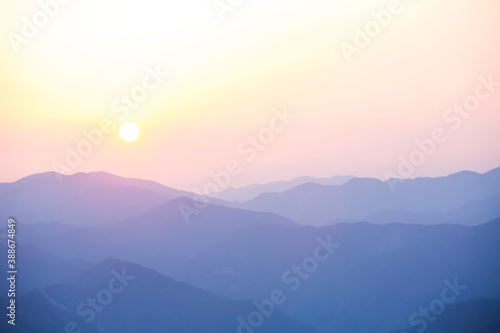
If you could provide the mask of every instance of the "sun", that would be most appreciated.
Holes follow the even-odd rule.
[[[129,123],[122,125],[120,129],[120,136],[124,141],[128,142],[132,142],[136,140],[139,136],[140,132],[138,126],[132,123]]]

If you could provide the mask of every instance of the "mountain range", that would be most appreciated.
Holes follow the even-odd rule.
[[[401,181],[394,186],[390,183],[371,178],[355,178],[342,185],[330,186],[310,183],[302,185],[281,193],[265,193],[251,200],[241,203],[238,207],[253,211],[272,212],[291,219],[301,224],[322,225],[350,221],[365,221],[377,223],[412,223],[429,224],[453,222],[468,225],[475,225],[486,222],[498,216],[500,197],[500,167],[483,174],[468,171],[437,178],[419,178]]]
[[[428,332],[495,332],[498,327],[500,288],[500,205],[500,168],[483,174],[464,172],[437,178],[419,178],[398,183],[394,191],[385,182],[368,178],[353,178],[340,185],[302,184],[282,192],[264,193],[246,202],[212,199],[205,205],[194,202],[195,194],[173,189],[154,182],[120,177],[104,173],[76,174],[59,180],[55,173],[33,175],[12,183],[0,184],[0,212],[5,221],[10,217],[16,218],[17,265],[20,272],[17,285],[19,332],[45,331],[55,333],[64,332],[66,324],[82,328],[82,332],[237,332],[241,333],[266,332],[316,332],[383,333],[419,330],[409,319],[415,311],[441,297],[443,289],[453,285],[462,290],[435,322],[428,322]],[[122,268],[137,278],[112,302],[88,324],[75,312],[81,302],[97,295]],[[252,312],[279,294],[282,301],[273,305],[273,315],[263,315],[263,323],[254,327],[248,323],[261,318]],[[0,228],[0,251],[6,253],[5,237],[8,231],[5,226]],[[187,222],[183,208],[190,207],[196,211]],[[7,281],[2,279],[0,289],[7,290]]]
[[[41,332],[82,332],[94,333],[179,332],[191,333],[204,332],[208,333],[231,332],[238,332],[239,326],[248,327],[257,322],[259,332],[267,333],[280,332],[303,333],[320,333],[316,330],[283,315],[279,310],[268,308],[268,318],[261,314],[262,320],[256,322],[249,318],[249,314],[258,311],[255,305],[249,301],[234,301],[226,300],[213,294],[163,276],[152,270],[138,265],[109,258],[94,266],[78,277],[63,283],[49,285],[43,289],[36,289],[18,299],[16,332],[26,333]],[[3,319],[0,323],[1,331],[6,331],[10,325]],[[3,297],[0,301],[3,308],[7,307],[7,298]]]

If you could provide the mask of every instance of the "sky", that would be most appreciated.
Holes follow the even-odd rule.
[[[303,176],[328,177],[336,175],[354,175],[380,178],[399,177],[440,176],[463,170],[484,172],[500,166],[500,84],[500,45],[498,41],[500,6],[499,1],[403,0],[334,0],[310,2],[294,0],[247,1],[61,0],[3,0],[0,5],[0,182],[11,182],[34,173],[54,171],[65,173],[104,171],[122,176],[148,179],[189,191],[210,181],[214,175],[234,168],[229,186],[237,187]],[[133,122],[141,129],[138,140],[126,143],[118,134],[121,124]],[[465,103],[469,109],[459,109]]]

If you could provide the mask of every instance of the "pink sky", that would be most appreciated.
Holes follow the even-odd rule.
[[[209,173],[224,170],[229,161],[239,161],[242,171],[230,181],[234,187],[304,176],[329,177],[342,173],[383,178],[386,172],[397,174],[401,158],[420,158],[415,141],[430,139],[434,131],[441,129],[447,140],[438,143],[409,176],[439,176],[466,169],[481,172],[500,166],[500,87],[481,87],[480,76],[500,82],[500,45],[498,41],[500,4],[496,1],[400,1],[397,11],[377,35],[348,62],[341,51],[342,42],[353,45],[357,27],[362,28],[373,19],[372,12],[386,11],[391,1],[339,1],[316,4],[281,0],[269,4],[249,1],[237,7],[222,22],[210,2],[194,0],[188,4],[159,4],[154,1],[75,2],[61,7],[57,14],[16,52],[7,36],[22,36],[23,17],[30,19],[40,10],[37,0],[0,3],[0,27],[3,38],[0,42],[0,154],[0,182],[10,182],[30,174],[53,170],[54,163],[66,164],[66,147],[76,148],[85,138],[81,131],[99,128],[100,120],[109,118],[115,126],[71,172],[106,171],[118,175],[156,180],[167,185],[188,190],[203,186],[210,178]],[[252,148],[251,137],[269,127],[276,108],[298,116],[283,126],[277,120],[272,140]],[[122,96],[140,92],[144,82],[152,89],[126,114],[113,112],[113,106],[123,108]],[[126,143],[118,136],[118,127],[125,122],[135,122],[141,130],[141,136],[134,143]],[[473,112],[451,113],[447,110],[464,101],[472,102],[478,91],[483,98]],[[154,80],[151,74],[157,68],[170,74]]]

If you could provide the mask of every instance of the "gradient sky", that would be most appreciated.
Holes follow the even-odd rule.
[[[231,187],[280,180],[306,175],[320,177],[344,174],[382,178],[387,171],[396,172],[400,156],[408,156],[416,149],[415,140],[428,138],[436,127],[443,128],[448,138],[410,176],[439,176],[466,169],[482,172],[500,166],[500,88],[455,130],[442,119],[446,110],[474,93],[480,76],[500,79],[500,2],[493,0],[465,1],[437,0],[401,1],[402,10],[348,65],[339,46],[342,42],[353,43],[355,30],[373,19],[370,13],[387,8],[390,1],[366,0],[335,0],[308,2],[295,0],[244,1],[221,20],[210,0],[168,1],[142,0],[71,0],[61,6],[49,22],[15,52],[10,40],[13,33],[20,35],[26,17],[30,19],[41,10],[38,1],[3,0],[0,4],[0,152],[0,182],[9,182],[34,173],[51,171],[54,161],[64,163],[67,146],[74,147],[84,138],[81,131],[97,128],[101,119],[109,117],[118,127],[124,121],[111,111],[112,103],[143,81],[147,68],[161,67],[171,75],[129,114],[126,120],[136,123],[141,129],[140,139],[129,144],[120,139],[117,129],[88,155],[73,172],[107,171],[114,174],[155,180],[170,186],[190,190],[211,180],[207,174],[223,169],[229,160],[241,160],[243,171],[232,179]],[[275,108],[284,108],[299,116],[249,163],[236,151],[241,143],[267,126]]]

